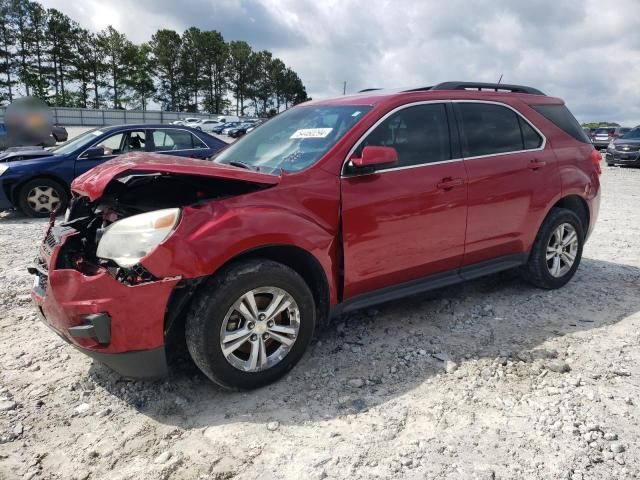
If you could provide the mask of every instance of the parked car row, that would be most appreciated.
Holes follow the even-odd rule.
[[[208,158],[225,146],[226,143],[204,132],[184,126],[141,124],[97,128],[84,133],[52,149],[44,149],[40,147],[29,147],[11,148],[0,154],[0,210],[19,208],[26,214],[33,217],[44,217],[55,211],[64,211],[69,198],[71,181],[79,175],[124,153],[139,152],[164,154],[201,159]]]
[[[604,149],[614,140],[623,136],[631,130],[631,128],[625,127],[603,127],[592,129],[588,129],[588,134],[594,146],[598,149]]]
[[[229,122],[225,123],[213,128],[212,132],[221,135],[226,135],[233,138],[238,138],[242,136],[255,128],[264,122],[264,120],[254,119],[256,120],[252,120]]]
[[[243,135],[264,121],[260,119],[241,119],[240,117],[227,115],[223,115],[210,119],[187,118],[171,122],[175,125],[183,125],[203,131],[220,135],[227,135],[233,138],[237,138]]]

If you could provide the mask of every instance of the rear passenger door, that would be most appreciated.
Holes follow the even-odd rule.
[[[468,216],[463,266],[467,266],[494,259],[516,262],[523,259],[517,256],[528,252],[549,204],[561,190],[555,155],[547,145],[544,136],[522,116],[509,106],[497,103],[460,101],[454,103],[460,131],[462,151],[468,176]]]
[[[344,257],[344,299],[350,297],[442,272],[454,272],[462,263],[466,222],[466,177],[463,162],[452,149],[448,110],[446,103],[426,103],[403,106],[382,119],[357,145],[351,158],[358,158],[365,146],[386,146],[396,148],[399,164],[379,168],[374,172],[362,173],[346,167],[341,180],[342,202],[342,230]]]
[[[206,144],[195,135],[187,130],[179,129],[152,129],[153,147],[152,151],[164,154],[204,159],[211,155],[210,150]]]

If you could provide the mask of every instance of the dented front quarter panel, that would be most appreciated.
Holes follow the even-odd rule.
[[[339,187],[338,178],[320,169],[310,171],[291,175],[284,175],[278,187],[183,208],[180,222],[173,234],[140,262],[150,272],[160,278],[180,275],[185,278],[196,278],[213,274],[229,261],[243,254],[259,248],[271,246],[295,246],[311,254],[323,268],[329,287],[331,304],[337,303],[338,253],[337,241],[339,228]]]

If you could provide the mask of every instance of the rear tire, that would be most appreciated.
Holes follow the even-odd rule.
[[[64,213],[68,202],[68,194],[66,188],[56,181],[46,178],[37,178],[29,181],[21,187],[18,193],[18,204],[23,213],[31,217],[37,218],[48,217],[53,210],[57,210],[57,214]]]
[[[533,246],[528,262],[523,271],[524,279],[535,286],[546,289],[556,289],[565,285],[574,275],[580,263],[584,242],[584,230],[581,220],[573,211],[561,208],[553,208],[541,226]]]
[[[270,260],[256,259],[236,263],[215,275],[202,286],[186,319],[185,336],[188,349],[195,364],[214,382],[228,389],[254,389],[275,381],[291,369],[302,357],[312,337],[316,320],[316,310],[313,296],[308,286],[299,274],[287,266]],[[274,311],[278,311],[287,303],[282,312],[272,316]]]

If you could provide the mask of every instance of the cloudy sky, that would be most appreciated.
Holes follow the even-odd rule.
[[[67,0],[40,0],[45,6],[58,8],[88,28],[97,31],[111,24],[137,43],[147,41],[158,28],[170,28],[181,31],[190,26],[221,31],[226,40],[245,39],[257,50],[268,48],[299,73],[311,97],[320,98],[342,94],[343,81],[347,81],[347,92],[369,87],[422,86],[448,80],[496,81],[503,73],[503,82],[527,84],[564,99],[580,121],[608,120],[630,125],[640,124],[640,0],[414,0],[396,1],[374,0],[181,0],[86,0],[75,2]]]

